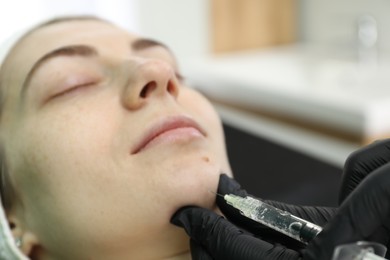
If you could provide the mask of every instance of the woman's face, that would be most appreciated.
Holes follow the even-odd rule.
[[[9,171],[19,198],[13,210],[20,220],[22,228],[35,234],[39,242],[39,254],[45,255],[44,259],[144,259],[155,257],[168,257],[188,250],[188,243],[182,230],[168,223],[172,214],[183,205],[196,205],[213,209],[215,196],[208,191],[216,189],[221,171],[230,173],[225,150],[222,130],[219,118],[207,100],[194,90],[183,85],[178,75],[179,70],[171,53],[163,46],[139,37],[107,23],[95,20],[75,20],[48,25],[37,30],[25,38],[11,54],[4,68],[4,80],[5,104],[2,120],[1,139],[7,155]]]

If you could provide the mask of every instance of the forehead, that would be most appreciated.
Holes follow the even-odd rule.
[[[107,44],[111,45],[115,44],[115,48],[118,48],[121,44],[128,49],[129,41],[138,37],[134,34],[128,32],[107,22],[98,20],[71,20],[47,25],[39,28],[35,30],[22,40],[14,49],[10,56],[11,60],[19,62],[27,67],[46,53],[63,46],[67,45],[80,44],[103,45]]]

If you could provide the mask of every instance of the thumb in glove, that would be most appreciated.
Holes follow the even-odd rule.
[[[171,222],[176,225],[184,228],[191,239],[191,253],[194,259],[203,259],[195,257],[200,256],[207,260],[209,255],[213,259],[235,260],[237,259],[244,260],[267,259],[271,260],[300,259],[300,253],[286,248],[279,245],[275,245],[259,239],[248,233],[241,230],[229,222],[224,218],[209,210],[197,207],[186,207],[177,211],[172,218]]]

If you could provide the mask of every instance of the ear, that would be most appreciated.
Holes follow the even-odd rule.
[[[9,225],[10,228],[15,241],[15,243],[19,243],[17,245],[21,252],[22,252],[27,256],[31,256],[34,250],[35,249],[39,247],[39,242],[36,235],[32,232],[27,229],[22,221],[15,215],[11,213],[7,217]]]

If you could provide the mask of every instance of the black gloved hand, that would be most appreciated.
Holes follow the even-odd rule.
[[[386,167],[390,162],[390,139],[385,139],[373,143],[358,150],[350,155],[345,163],[343,175],[342,183],[339,195],[339,203],[341,204],[358,185],[368,176],[376,170],[382,167]],[[390,217],[387,222],[384,222],[381,228],[376,233],[372,239],[377,240],[381,240],[389,234],[390,226]],[[385,244],[386,247],[390,249],[390,243]],[[390,250],[386,256],[386,258],[390,257]]]
[[[277,244],[272,244],[257,238],[252,235],[241,230],[228,221],[224,218],[209,210],[197,207],[185,207],[176,212],[171,221],[174,224],[183,227],[192,239],[190,240],[192,260],[253,260],[264,259],[271,260],[292,259],[300,259],[300,253]]]
[[[304,259],[327,260],[331,259],[334,249],[338,245],[355,242],[361,240],[374,241],[388,246],[390,234],[387,224],[390,218],[390,164],[388,163],[380,167],[364,178],[345,200],[332,220],[328,223],[324,229],[312,242],[307,248],[307,252],[304,255]]]
[[[187,207],[179,210],[172,218],[172,223],[179,226],[184,227],[191,238],[191,251],[193,259],[272,259],[300,259],[301,255],[300,251],[304,245],[263,225],[243,217],[237,210],[226,204],[222,198],[217,198],[217,203],[227,218],[237,225],[241,226],[249,232],[241,230],[233,224],[222,217],[209,210],[196,207]],[[266,201],[274,206],[290,212],[295,215],[321,225],[325,223],[334,213],[335,209],[329,208],[301,207],[268,201]],[[230,193],[242,196],[248,195],[245,190],[241,189],[237,182],[225,175],[221,175],[219,184],[218,193],[223,194]]]
[[[390,219],[386,186],[382,186],[380,194],[374,192],[376,186],[386,182],[383,172],[390,171],[390,140],[384,140],[372,144],[352,154],[348,159],[345,165],[342,185],[340,191],[340,202],[344,201],[347,196],[363,181],[363,188],[359,188],[355,195],[345,203],[335,219],[330,222],[325,230],[316,238],[308,249],[305,258],[310,259],[330,259],[336,245],[362,240],[377,241],[389,247],[389,228],[386,219]],[[177,212],[172,219],[173,223],[184,227],[191,238],[191,250],[194,259],[300,259],[300,247],[293,243],[289,243],[284,236],[246,218],[239,214],[237,210],[226,204],[223,199],[217,197],[217,203],[226,216],[233,222],[243,227],[262,239],[261,240],[250,234],[245,233],[221,217],[210,211],[194,207],[185,208]],[[321,226],[331,218],[336,210],[330,208],[294,206],[272,201],[265,201],[270,204]],[[241,189],[238,183],[225,176],[221,176],[218,192],[222,194],[230,193],[246,197],[246,191]],[[380,215],[376,215],[382,200],[385,204],[384,208],[388,210]],[[373,176],[374,181],[363,180],[372,172],[376,172]],[[283,245],[277,244],[276,241],[283,241]]]
[[[304,260],[330,260],[336,246],[363,240],[378,242],[385,245],[389,242],[390,232],[384,227],[390,216],[390,164],[386,164],[373,172],[362,181],[341,206],[337,213],[324,229],[309,245],[304,251]],[[249,259],[301,259],[301,251],[295,251],[279,244],[268,243],[242,231],[222,217],[208,210],[194,207],[188,207],[178,211],[172,219],[174,224],[184,227],[191,238],[191,251],[194,259]]]
[[[358,150],[350,155],[346,161],[344,169],[341,187],[339,195],[339,204],[341,204],[345,199],[358,185],[365,177],[375,170],[384,165],[390,162],[390,139],[385,139],[387,140],[377,141],[369,145]]]

